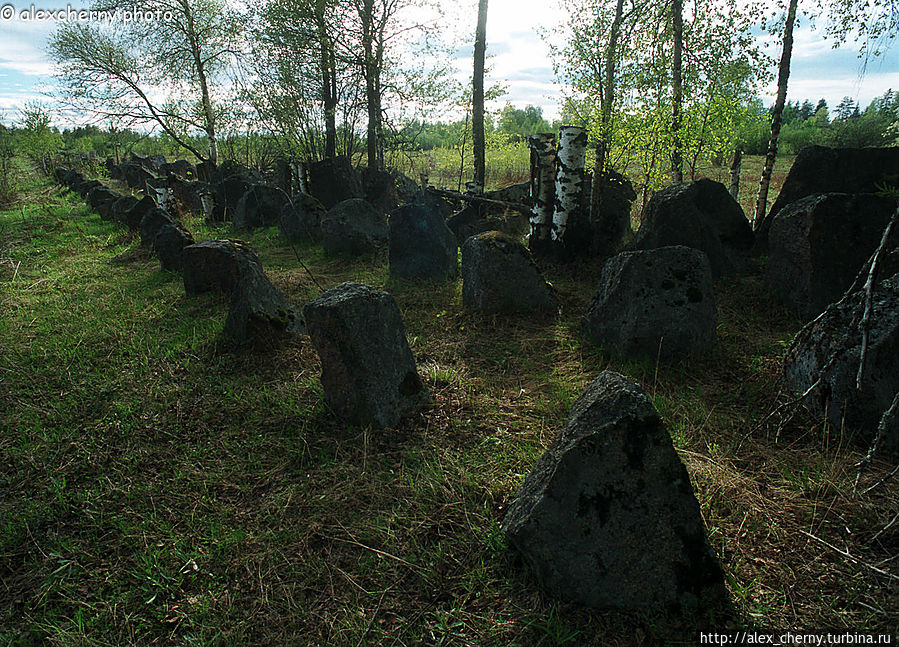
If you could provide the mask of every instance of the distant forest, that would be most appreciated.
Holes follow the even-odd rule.
[[[50,125],[50,111],[32,103],[24,109],[19,121],[9,125],[0,124],[0,156],[6,159],[17,153],[24,154],[36,161],[62,157],[106,158],[133,152],[140,154],[163,154],[172,158],[185,156],[186,151],[163,132],[144,133],[128,129],[103,128],[91,125],[60,129]],[[848,96],[831,108],[824,99],[788,101],[784,108],[779,152],[790,156],[804,147],[813,144],[838,147],[870,147],[899,145],[899,93],[890,89],[863,108]],[[470,124],[467,117],[452,121],[423,122],[415,120],[407,122],[390,137],[387,148],[395,156],[401,153],[464,149],[468,143]],[[532,105],[520,108],[507,104],[485,120],[488,148],[523,147],[526,135],[541,132],[556,132],[564,120],[547,121],[540,108]],[[288,144],[276,135],[233,133],[222,140],[221,147],[225,157],[263,163],[270,156],[287,152]],[[738,144],[746,155],[760,155],[765,153],[770,132],[768,111],[759,98],[752,102],[739,132]],[[364,147],[364,133],[358,133],[356,150],[361,157]]]

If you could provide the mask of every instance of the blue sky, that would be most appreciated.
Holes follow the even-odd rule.
[[[507,101],[519,106],[530,104],[540,105],[549,118],[558,116],[559,87],[555,81],[546,43],[537,35],[535,27],[551,25],[558,14],[554,0],[535,2],[531,0],[490,0],[488,19],[488,50],[492,79],[507,84],[508,92],[498,103],[498,107]],[[895,48],[883,56],[868,61],[865,71],[853,45],[837,50],[804,24],[796,31],[789,95],[790,100],[824,98],[832,108],[846,95],[864,105],[890,88],[899,89],[899,52]],[[28,100],[51,101],[46,95],[53,85],[52,66],[45,52],[46,41],[56,27],[54,21],[24,21],[19,16],[21,10],[31,8],[32,3],[0,1],[0,6],[12,4],[17,15],[11,20],[3,20],[0,10],[0,121],[8,124],[19,119],[21,106]],[[85,8],[87,2],[74,0],[70,2],[43,2],[35,5],[38,9]],[[460,77],[469,78],[470,48],[459,51]],[[471,0],[471,11],[454,3],[456,10],[463,13],[462,24],[473,23],[475,1]],[[766,102],[772,101],[776,89],[773,82],[761,93]],[[779,56],[778,43],[774,42],[770,54]]]

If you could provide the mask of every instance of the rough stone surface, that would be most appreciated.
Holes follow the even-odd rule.
[[[329,210],[321,220],[322,246],[327,254],[353,256],[370,252],[387,244],[389,235],[386,217],[375,209],[363,199],[356,198],[341,202]]]
[[[435,211],[428,208],[426,204],[412,203],[398,208],[392,212],[389,218],[389,263],[391,276],[416,279],[451,279],[457,275],[458,255],[458,246],[454,234],[449,230],[442,217]]]
[[[248,263],[243,266],[243,271],[233,291],[228,314],[225,325],[225,332],[239,344],[252,343],[256,345],[275,345],[286,336],[305,332],[300,311],[290,303],[279,289],[273,285],[258,264]]]
[[[524,204],[528,204],[530,197],[530,182],[515,184],[484,193],[485,197],[492,199],[508,202]]]
[[[317,199],[308,194],[301,193],[291,197],[291,201],[284,205],[281,211],[279,223],[279,231],[284,238],[293,242],[315,241],[321,239],[321,223],[326,211]]]
[[[238,204],[243,196],[254,183],[254,179],[251,175],[239,174],[234,174],[226,177],[214,185],[214,206],[211,221],[216,222],[224,222],[233,219]]]
[[[698,504],[688,475],[657,412],[639,386],[618,373],[603,371],[574,403],[567,424],[532,469],[508,510],[502,526],[512,544],[522,555],[539,583],[553,594],[591,607],[662,611],[696,611],[725,596],[722,571],[708,543]]]
[[[479,205],[473,204],[468,204],[458,212],[451,216],[445,223],[455,236],[458,244],[463,245],[468,238],[483,233],[498,230],[497,224],[488,219],[486,213]]]
[[[238,202],[233,214],[233,229],[238,231],[277,225],[280,217],[282,207],[288,200],[287,194],[278,187],[267,184],[255,184],[250,186]]]
[[[149,196],[145,196],[136,203],[130,208],[123,212],[121,216],[123,224],[129,229],[134,231],[138,231],[143,218],[149,213],[157,208],[154,200]]]
[[[139,230],[141,246],[148,247],[152,246],[159,231],[166,225],[180,225],[180,223],[166,211],[158,208],[154,208],[146,213],[140,221]]]
[[[636,194],[631,183],[626,176],[614,171],[609,171],[603,175],[599,210],[594,225],[594,246],[597,253],[602,256],[610,255],[620,249],[622,243],[631,233],[631,205],[636,198]]]
[[[160,165],[158,169],[160,173],[165,174],[171,173],[185,179],[191,179],[196,177],[196,168],[191,164],[185,160],[177,160],[177,161]]]
[[[764,249],[769,242],[768,233],[775,216],[788,205],[809,195],[821,193],[877,193],[882,185],[895,183],[895,178],[899,173],[899,148],[831,148],[820,146],[808,146],[799,152],[770,211],[759,226],[757,240],[760,249]]]
[[[610,351],[628,357],[648,357],[672,360],[711,348],[716,340],[716,311],[711,271],[705,253],[681,245],[650,250],[621,253],[607,261],[601,274],[600,285],[584,317],[582,325],[585,336]]]
[[[319,200],[327,210],[344,201],[355,198],[362,198],[364,195],[361,177],[352,167],[349,160],[343,156],[334,157],[308,165],[309,193]]]
[[[189,245],[195,244],[192,235],[178,222],[163,225],[154,238],[153,249],[160,261],[163,270],[176,271],[181,271],[183,266],[183,249]]]
[[[130,195],[126,195],[119,198],[112,203],[111,210],[111,216],[113,221],[125,225],[125,215],[138,204],[139,200],[135,197]]]
[[[102,185],[98,185],[91,189],[85,197],[85,201],[92,209],[100,214],[102,219],[107,220],[112,220],[112,215],[111,206],[121,195]]]
[[[127,183],[130,188],[144,190],[148,181],[152,181],[157,179],[156,175],[137,163],[124,163],[119,166],[119,174],[123,180]]]
[[[556,301],[552,288],[543,278],[528,250],[522,243],[503,233],[492,231],[468,238],[462,247],[463,303],[468,307],[486,314],[546,310],[555,309]]]
[[[366,169],[362,173],[363,180],[364,198],[377,210],[386,214],[392,211],[399,203],[394,176],[386,171],[373,171]]]
[[[71,189],[73,189],[76,185],[85,180],[84,176],[76,169],[66,170],[65,171],[60,182]]]
[[[398,200],[400,204],[406,204],[412,202],[416,199],[416,195],[421,191],[420,187],[415,181],[399,171],[391,170],[390,173],[393,178]]]
[[[417,189],[405,203],[418,202],[438,213],[442,218],[446,219],[453,215],[454,209],[453,204],[448,200],[425,189]]]
[[[415,411],[428,401],[429,393],[418,374],[412,353],[407,342],[398,307],[391,295],[362,284],[348,282],[331,289],[306,305],[303,311],[308,332],[316,348],[322,364],[321,380],[327,405],[340,417],[354,424],[383,428],[394,427],[403,415]]]
[[[813,415],[827,419],[833,429],[838,430],[845,426],[847,431],[857,433],[860,439],[869,442],[874,438],[877,426],[899,390],[899,273],[879,284],[874,292],[864,381],[862,391],[855,389],[861,344],[860,322],[864,308],[864,290],[857,291],[843,304],[831,304],[820,317],[809,323],[799,332],[785,355],[783,369],[787,384],[798,393],[804,393],[821,378],[821,383],[803,402]],[[894,436],[891,442],[899,442]]]
[[[831,303],[837,301],[850,286],[860,269],[879,245],[883,232],[896,208],[895,200],[868,194],[815,194],[801,199],[785,207],[773,219],[769,233],[769,257],[766,273],[766,280],[771,290],[787,305],[808,320],[820,314]],[[888,260],[881,265],[884,277],[899,271],[899,263]]]
[[[98,180],[89,180],[82,177],[81,180],[74,185],[73,189],[82,196],[86,198],[87,194],[96,187],[104,186]]]
[[[740,268],[753,245],[753,232],[740,206],[729,193],[723,184],[707,179],[703,179],[692,183],[671,186],[654,195],[630,249],[644,250],[667,246],[681,245],[701,250],[708,256],[713,275],[717,277],[733,273]]]
[[[183,257],[183,274],[185,290],[188,296],[216,290],[232,295],[241,277],[248,274],[250,266],[262,267],[259,257],[250,246],[240,240],[221,239],[203,241],[184,248]]]

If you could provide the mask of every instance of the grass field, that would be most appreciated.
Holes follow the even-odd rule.
[[[700,630],[861,630],[894,632],[899,623],[897,583],[872,569],[898,571],[899,534],[875,535],[896,512],[897,478],[862,494],[891,468],[879,462],[864,474],[854,494],[855,464],[865,451],[840,432],[799,415],[788,421],[763,420],[776,403],[787,399],[779,380],[780,355],[801,324],[768,296],[757,272],[717,282],[719,344],[708,353],[672,367],[613,359],[581,339],[577,330],[601,269],[599,261],[543,268],[561,296],[558,318],[480,317],[462,309],[460,282],[418,285],[388,279],[386,253],[351,261],[328,259],[314,246],[290,248],[271,230],[249,235],[274,283],[299,305],[346,279],[390,290],[399,305],[420,372],[435,398],[433,406],[385,433],[349,427],[333,418],[323,405],[317,356],[307,337],[272,351],[234,350],[221,333],[228,305],[220,296],[185,297],[180,276],[166,272],[126,233],[88,210],[75,196],[34,179],[23,204],[0,214],[0,579],[0,644],[25,645],[636,645],[695,643]],[[540,453],[563,424],[572,401],[599,371],[609,368],[639,380],[658,409],[690,473],[713,546],[723,562],[734,607],[730,616],[694,620],[592,611],[552,599],[542,593],[504,541],[499,525],[510,499]],[[186,223],[199,239],[231,235],[189,218]]]

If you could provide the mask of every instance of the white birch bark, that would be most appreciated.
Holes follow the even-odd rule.
[[[532,202],[532,212],[530,220],[529,248],[534,252],[546,251],[550,243],[551,237],[551,225],[553,216],[555,188],[555,164],[556,160],[555,137],[553,133],[539,133],[528,137],[531,160],[530,195]]]
[[[587,133],[585,128],[574,126],[561,126],[559,136],[558,163],[555,186],[555,207],[553,215],[551,238],[555,242],[567,247],[571,241],[566,239],[566,233],[570,225],[583,215],[583,199],[584,171],[586,155]]]

